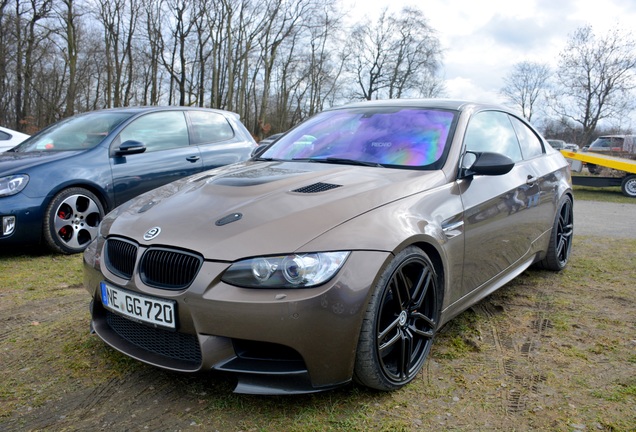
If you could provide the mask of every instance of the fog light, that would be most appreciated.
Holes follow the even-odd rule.
[[[15,228],[15,216],[3,216],[2,219],[2,235],[5,236],[11,235],[14,232]]]

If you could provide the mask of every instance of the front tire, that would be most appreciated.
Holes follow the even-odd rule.
[[[566,195],[560,200],[557,213],[554,221],[548,249],[545,258],[539,262],[539,267],[549,270],[558,271],[564,269],[567,265],[571,251],[573,236],[573,206],[572,199]]]
[[[84,251],[90,242],[97,237],[99,224],[104,215],[104,209],[99,199],[91,192],[83,188],[76,187],[63,190],[54,197],[47,208],[43,223],[43,236],[48,247],[55,252],[67,254],[78,253]]]
[[[358,344],[354,374],[354,379],[361,384],[379,390],[388,391],[400,388],[414,379],[421,369],[430,350],[439,321],[441,302],[438,284],[438,278],[433,263],[423,251],[415,247],[409,247],[397,255],[384,271],[375,287],[364,318]]]

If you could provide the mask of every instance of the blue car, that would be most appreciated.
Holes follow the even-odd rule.
[[[248,159],[256,144],[235,113],[212,109],[177,107],[137,107],[96,111],[68,118],[52,125],[10,150],[0,154],[0,250],[6,250],[9,246],[44,242],[52,250],[62,253],[77,253],[83,251],[97,235],[98,225],[106,213],[135,196],[173,181],[202,171]]]

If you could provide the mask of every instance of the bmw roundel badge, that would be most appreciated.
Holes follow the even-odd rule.
[[[159,235],[161,231],[161,227],[154,227],[150,229],[144,234],[143,239],[147,241],[151,240],[155,238]]]

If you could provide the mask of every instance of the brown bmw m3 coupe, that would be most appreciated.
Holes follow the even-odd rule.
[[[425,361],[436,333],[450,319],[513,279],[533,264],[558,272],[568,264],[573,236],[573,203],[569,165],[532,126],[514,113],[500,106],[445,100],[387,100],[352,104],[324,111],[291,130],[256,158],[182,179],[139,196],[115,209],[102,220],[98,238],[84,251],[85,285],[91,296],[92,329],[107,344],[133,358],[165,369],[187,372],[214,370],[232,372],[237,378],[236,392],[263,394],[305,393],[329,389],[353,381],[375,389],[395,390],[416,378]]]

